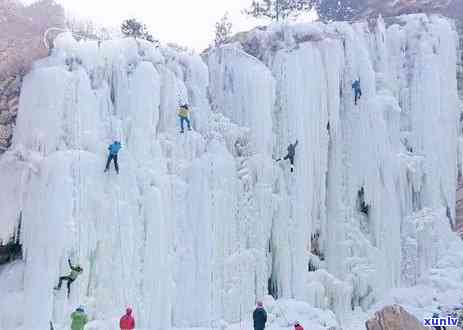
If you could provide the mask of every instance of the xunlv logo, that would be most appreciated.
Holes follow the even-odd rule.
[[[437,326],[457,326],[458,324],[458,320],[459,319],[448,316],[447,318],[425,318],[424,321],[424,325],[428,327]]]

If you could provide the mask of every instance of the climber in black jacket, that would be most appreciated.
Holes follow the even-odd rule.
[[[294,165],[295,151],[296,147],[298,144],[298,140],[295,140],[297,141],[293,144],[289,144],[289,145],[287,149],[287,154],[283,159],[284,160],[290,160],[291,168],[291,172],[294,172]],[[283,160],[280,158],[276,160],[277,162]]]

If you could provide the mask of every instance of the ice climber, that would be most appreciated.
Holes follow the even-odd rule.
[[[298,144],[298,140],[295,140],[297,141],[293,144],[289,144],[289,145],[287,148],[287,155],[282,159],[284,160],[290,160],[291,168],[291,172],[294,172],[294,166],[295,150]],[[275,161],[279,161],[283,160],[280,158]]]
[[[67,295],[69,299],[71,285],[83,271],[83,269],[80,265],[74,266],[72,264],[70,260],[71,259],[68,259],[68,263],[70,268],[71,268],[71,272],[68,276],[60,276],[58,286],[53,289],[58,290],[60,290],[62,285],[62,281],[67,281]]]
[[[439,319],[440,317],[439,313],[434,312],[432,317],[433,319],[437,319],[437,322],[435,323],[439,323]],[[446,330],[446,327],[445,326],[441,326],[437,325],[439,326],[434,326],[434,329],[437,330]],[[434,320],[432,323],[434,324]]]
[[[294,329],[297,330],[304,330],[304,329],[300,324],[300,323],[296,321],[294,325]]]
[[[261,301],[257,301],[257,306],[253,313],[254,329],[255,330],[263,330],[265,329],[265,325],[267,321],[267,314],[265,310]]]
[[[126,314],[120,318],[120,329],[123,330],[131,330],[135,329],[135,321],[132,315],[132,310],[129,306],[126,310]]]
[[[180,133],[184,133],[184,122],[188,123],[187,124],[188,130],[192,131],[191,130],[191,126],[189,118],[189,113],[190,115],[191,110],[187,104],[183,104],[185,105],[182,105],[178,108],[177,113],[180,119],[180,123],[181,129]]]
[[[352,86],[353,91],[354,89],[355,101],[355,105],[357,105],[358,100],[361,98],[362,94],[361,86],[360,81],[360,79],[356,79],[358,80],[353,81]]]
[[[72,323],[71,324],[71,330],[83,330],[85,326],[85,325],[88,321],[88,318],[84,311],[84,307],[80,306],[71,314]]]
[[[120,142],[119,141],[115,141],[110,145],[108,147],[109,153],[105,169],[104,173],[105,172],[109,171],[111,161],[114,160],[114,164],[117,174],[119,174],[118,157],[118,153],[122,147]]]

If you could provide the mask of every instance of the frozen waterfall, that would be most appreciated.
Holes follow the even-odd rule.
[[[47,330],[51,319],[58,330],[67,328],[70,311],[84,303],[93,322],[88,329],[111,329],[127,304],[134,307],[139,329],[211,327],[248,321],[255,302],[270,293],[283,301],[306,302],[295,309],[349,328],[348,319],[353,310],[367,311],[395,288],[425,283],[433,288],[432,271],[455,245],[463,254],[463,247],[451,229],[454,213],[457,171],[459,104],[456,79],[456,34],[451,22],[443,17],[416,15],[398,18],[396,24],[386,25],[381,18],[375,24],[355,23],[276,25],[251,31],[229,45],[209,50],[203,57],[166,48],[154,48],[150,43],[131,39],[77,42],[68,34],[59,35],[53,55],[38,62],[24,80],[12,148],[0,158],[0,238],[7,239],[22,218],[23,261],[0,267],[0,330]],[[73,285],[70,299],[53,289],[59,276],[68,273],[67,257],[83,265],[84,273]],[[107,144],[120,138],[123,148],[119,155],[120,175],[103,173]],[[179,134],[176,107],[185,102],[192,106],[193,131]],[[298,140],[294,174],[286,161],[275,162],[293,141]],[[354,106],[351,82],[360,78],[363,94],[358,106]],[[463,260],[454,257],[452,268],[461,281]],[[439,286],[443,296],[462,286],[458,288]],[[275,309],[273,327],[277,329],[279,315]]]

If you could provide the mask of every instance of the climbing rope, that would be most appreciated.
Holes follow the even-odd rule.
[[[81,163],[81,148],[80,144],[81,138],[81,131],[82,123],[81,113],[80,109],[77,110],[78,114],[76,122],[76,147],[78,151],[78,158],[77,177],[77,181],[78,187],[82,187]],[[81,244],[82,224],[79,218],[78,231],[78,261],[81,257]],[[76,210],[80,211],[80,202],[83,198],[82,193],[82,189],[79,190],[79,197],[76,202]],[[73,100],[77,105],[78,85],[78,81],[76,82],[73,96]],[[78,262],[81,263],[81,261]]]
[[[291,324],[287,318],[284,311],[280,305],[276,304],[279,307],[281,314],[286,322],[287,325],[290,326],[291,326]]]
[[[210,326],[211,330],[213,329],[214,315],[213,307],[214,305],[214,271],[213,267],[215,263],[214,260],[214,249],[213,245],[214,241],[214,234],[215,232],[214,221],[212,218],[211,223],[211,238],[212,236],[211,253],[212,266],[211,277],[211,295],[210,310],[211,316],[210,320],[211,320]],[[211,154],[210,169],[210,175],[211,181],[213,180],[214,176],[214,166],[213,157]],[[214,210],[215,204],[215,196],[213,187],[210,187],[211,195],[211,209]]]
[[[116,208],[116,218],[118,223],[119,235],[119,239],[120,257],[121,273],[122,279],[122,283],[127,283],[126,280],[125,272],[124,271],[123,254],[122,237],[122,233],[120,221],[120,208],[119,198],[117,198],[116,203],[117,207]],[[122,284],[122,292],[124,301],[124,305],[127,306],[128,301],[127,296],[126,286]],[[118,188],[118,193],[116,197],[119,197],[120,192]]]
[[[243,297],[242,290],[242,281],[241,270],[241,266],[239,266],[239,282],[240,298]],[[240,302],[240,330],[244,329],[243,328],[242,315],[242,309],[243,305],[241,301]],[[241,252],[241,247],[239,247],[239,251]],[[240,244],[241,246],[241,243]]]
[[[77,259],[79,260],[79,264],[81,264],[82,253],[81,248],[82,227],[82,223],[81,223],[80,219],[77,218],[78,224],[78,244]],[[81,186],[81,173],[80,169],[81,157],[81,152],[79,150],[78,158],[78,162],[79,166],[78,166],[77,170],[78,176],[77,174],[78,180],[78,187]],[[80,191],[79,198],[77,198],[76,203],[76,210],[79,211],[80,209],[80,198],[82,198],[82,189],[80,189]]]
[[[240,298],[243,297],[242,286],[242,278],[241,274],[242,272],[241,268],[241,264],[239,264],[239,286]],[[243,305],[241,300],[240,302],[240,313],[239,311],[240,317],[240,330],[243,330],[243,320],[242,313]],[[240,254],[242,251],[242,249],[241,240],[238,240],[239,245],[238,246],[238,250]],[[242,168],[246,169],[247,165],[246,161],[244,160],[241,162]],[[244,182],[241,179],[242,183]],[[244,191],[244,187],[243,185],[243,189]]]

